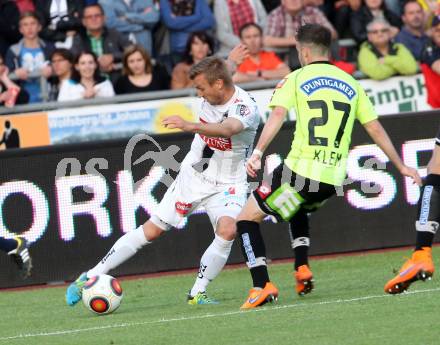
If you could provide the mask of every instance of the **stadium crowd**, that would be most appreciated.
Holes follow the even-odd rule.
[[[321,24],[330,29],[333,38],[332,63],[352,74],[358,70],[359,75],[380,81],[395,75],[412,75],[422,70],[426,79],[427,88],[440,82],[440,2],[431,0],[150,0],[0,0],[0,104],[9,107],[18,104],[86,99],[138,92],[185,88],[191,87],[188,71],[192,65],[211,55],[227,56],[233,48],[241,43],[244,49],[235,61],[233,80],[237,83],[281,78],[300,66],[295,46],[295,33],[303,23]],[[351,38],[355,44],[349,47],[338,44],[344,38]]]

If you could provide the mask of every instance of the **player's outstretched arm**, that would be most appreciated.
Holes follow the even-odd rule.
[[[246,166],[247,172],[249,176],[254,177],[256,176],[256,172],[261,168],[261,160],[263,153],[272,141],[275,136],[279,131],[284,121],[287,114],[287,110],[283,107],[279,106],[273,107],[273,109],[264,127],[257,143],[251,157],[248,160]]]
[[[416,169],[406,166],[401,159],[389,137],[387,133],[383,127],[378,120],[373,120],[368,122],[363,125],[369,135],[373,140],[382,150],[396,167],[402,175],[410,177],[419,185],[422,185],[421,177],[419,175]]]
[[[187,121],[183,119],[179,116],[176,115],[165,118],[162,123],[166,128],[173,129],[180,129],[186,132],[197,133],[211,137],[219,137],[228,138],[241,132],[244,128],[243,122],[233,118],[228,118],[224,121],[220,123],[196,123]]]

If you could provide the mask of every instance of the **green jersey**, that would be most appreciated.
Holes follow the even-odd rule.
[[[293,171],[302,176],[318,181],[334,185],[342,185],[346,175],[346,162],[355,118],[359,120],[362,125],[378,118],[369,99],[360,85],[353,77],[336,67],[326,62],[315,62],[289,74],[277,87],[270,102],[269,107],[281,106],[289,111],[294,108],[296,115],[296,127],[290,151],[284,163]]]

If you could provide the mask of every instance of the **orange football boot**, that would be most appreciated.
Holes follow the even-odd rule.
[[[298,295],[302,296],[309,293],[313,290],[313,275],[311,271],[308,266],[309,265],[302,265],[297,268],[297,269],[294,274],[296,281],[296,291]]]
[[[240,309],[251,309],[264,304],[268,302],[272,302],[277,300],[278,296],[278,290],[274,284],[268,281],[263,289],[253,288],[250,290],[249,295],[245,302]]]
[[[397,276],[391,280],[387,282],[384,288],[384,292],[391,294],[398,294],[407,290],[412,283],[418,280],[424,281],[431,278],[434,273],[434,265],[432,259],[432,251],[430,247],[424,247],[420,250],[417,250],[413,252],[411,259],[407,260],[401,268]]]

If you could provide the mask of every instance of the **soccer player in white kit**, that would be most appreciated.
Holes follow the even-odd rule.
[[[176,226],[193,211],[201,206],[205,208],[215,231],[215,238],[201,258],[200,267],[195,283],[188,295],[188,304],[208,304],[217,303],[206,295],[206,287],[220,272],[224,266],[230,253],[236,232],[235,218],[240,212],[247,198],[248,187],[245,163],[250,154],[260,118],[255,101],[241,88],[234,86],[229,72],[224,61],[216,57],[208,57],[192,67],[190,71],[190,77],[193,81],[198,93],[203,99],[198,115],[201,122],[194,123],[183,120],[180,116],[172,116],[165,119],[162,124],[169,128],[176,128],[195,134],[190,150],[182,162],[179,173],[165,194],[157,209],[147,222],[119,238],[110,250],[95,267],[81,274],[78,279],[69,286],[66,293],[67,304],[73,306],[81,299],[84,283],[91,277],[101,274],[105,274],[130,258],[145,245],[150,244],[163,233]]]

